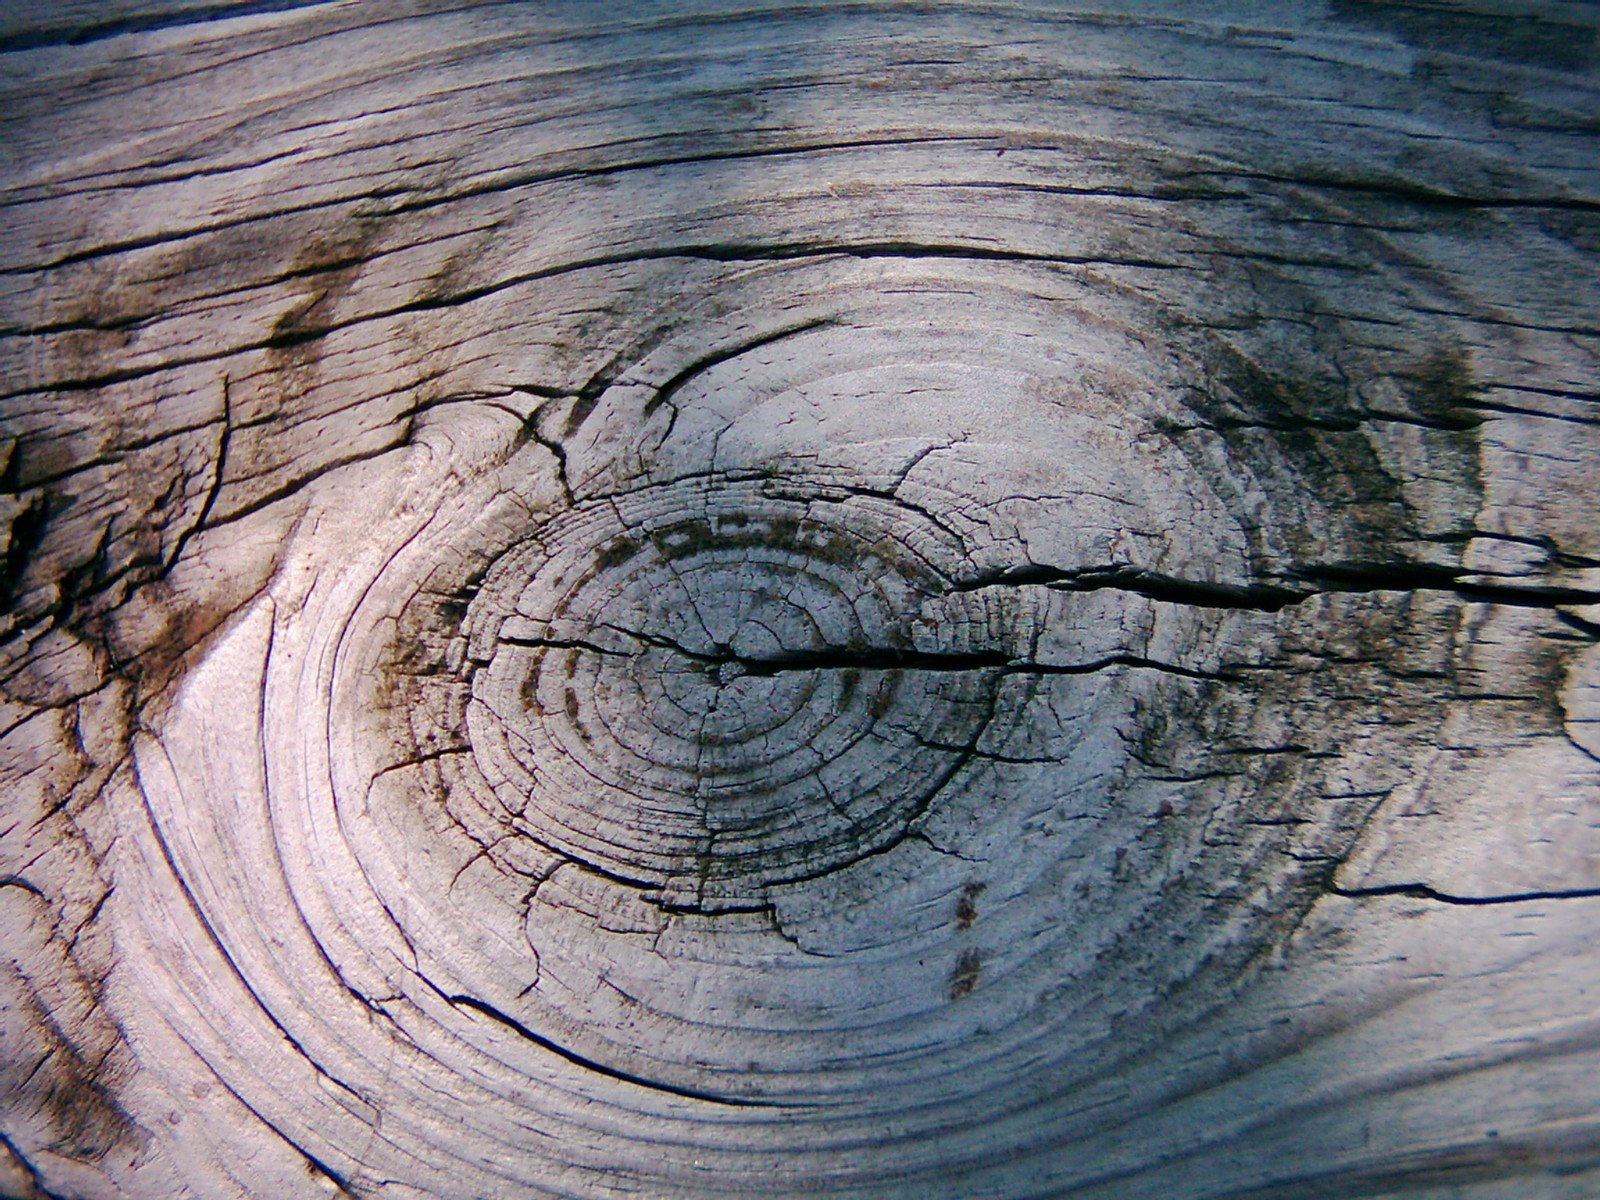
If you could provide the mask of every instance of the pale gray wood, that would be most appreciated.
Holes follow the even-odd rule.
[[[1371,1197],[1576,1200],[1599,1190],[1600,524],[1597,17],[1584,3],[1110,3],[1090,6],[228,4],[0,5],[0,515],[5,571],[0,749],[0,1196]]]

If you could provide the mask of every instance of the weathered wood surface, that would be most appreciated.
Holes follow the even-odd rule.
[[[0,1194],[30,1197],[754,1197],[1589,1197],[1600,1193],[1600,509],[1597,11],[1584,3],[1106,3],[1095,5],[7,5],[0,9],[0,375],[5,543]]]

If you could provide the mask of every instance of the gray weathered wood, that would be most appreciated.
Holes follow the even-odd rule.
[[[1600,1191],[1600,519],[1598,18],[1582,3],[620,5],[126,3],[0,6],[0,528],[5,531],[0,733],[0,1195],[30,1197],[1351,1197],[1576,1199]]]

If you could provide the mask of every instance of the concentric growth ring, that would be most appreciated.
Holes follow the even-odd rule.
[[[822,875],[894,843],[948,781],[992,713],[998,662],[979,657],[950,664],[916,650],[914,621],[923,603],[940,594],[960,551],[949,536],[890,501],[861,497],[846,505],[815,505],[765,494],[759,481],[665,485],[573,510],[497,560],[467,617],[473,696],[468,718],[474,757],[502,807],[549,847],[605,875],[646,886],[664,907],[713,911],[763,903],[766,886]]]

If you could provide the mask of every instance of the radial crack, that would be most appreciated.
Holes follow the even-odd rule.
[[[1600,898],[1600,887],[1588,888],[1533,890],[1492,895],[1465,895],[1443,891],[1421,881],[1363,887],[1347,888],[1330,882],[1326,890],[1340,897],[1357,899],[1395,896],[1402,896],[1428,900],[1454,906],[1487,906],[1558,900]]]

